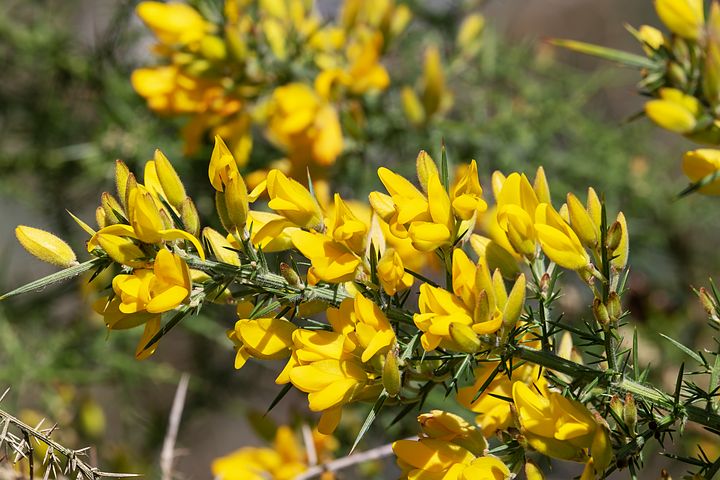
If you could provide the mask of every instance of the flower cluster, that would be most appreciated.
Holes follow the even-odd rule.
[[[116,164],[117,196],[105,192],[96,213],[97,231],[75,217],[90,236],[86,249],[97,258],[79,265],[70,247],[46,231],[18,226],[18,237],[27,250],[44,260],[72,269],[116,267],[117,272],[95,306],[111,330],[146,325],[136,353],[141,360],[154,352],[160,338],[183,317],[210,302],[236,304],[237,319],[226,335],[236,348],[235,367],[240,369],[250,361],[284,361],[275,382],[306,393],[309,410],[321,413],[317,430],[325,435],[334,432],[347,405],[368,401],[376,405],[421,403],[429,390],[450,380],[449,393],[470,372],[473,382],[456,390],[459,403],[478,415],[476,427],[449,413],[436,411],[420,416],[423,433],[418,441],[402,440],[393,446],[407,478],[509,478],[510,470],[531,451],[561,459],[585,462],[588,478],[603,474],[613,457],[608,425],[579,400],[566,370],[553,371],[518,356],[518,352],[546,352],[582,366],[582,359],[571,355],[573,341],[567,336],[558,344],[548,317],[560,269],[575,271],[594,293],[595,335],[607,344],[609,371],[617,368],[613,335],[622,314],[619,297],[628,254],[628,230],[622,213],[609,227],[604,206],[592,188],[585,205],[571,193],[556,211],[543,169],[539,169],[533,184],[521,173],[491,175],[495,206],[487,207],[475,160],[449,174],[445,152],[440,166],[424,151],[416,159],[418,185],[383,166],[377,173],[387,192],[372,191],[368,204],[343,199],[337,192],[330,203],[317,196],[312,182],[306,186],[274,168],[249,192],[232,150],[217,136],[207,172],[223,234],[203,224],[169,160],[159,150],[146,165],[142,184],[121,161]],[[240,459],[246,467],[282,479],[305,468],[298,457],[243,450],[215,463],[215,471]],[[513,442],[512,455],[488,456],[488,440],[495,436]],[[444,287],[419,273],[436,276],[438,264],[428,260],[436,255],[447,280]],[[281,255],[280,274],[269,271],[267,254]],[[542,317],[535,316],[527,301],[537,301]],[[602,406],[603,396],[592,398]]]
[[[313,3],[299,0],[257,1],[225,0],[223,9],[214,15],[185,3],[144,1],[137,6],[137,14],[154,34],[158,42],[152,49],[160,62],[159,66],[138,68],[132,75],[133,86],[152,110],[162,115],[181,116],[189,119],[183,130],[186,153],[195,153],[206,132],[225,137],[240,167],[247,165],[254,140],[253,130],[263,130],[265,139],[284,152],[294,175],[302,175],[308,165],[317,178],[341,155],[348,130],[341,125],[341,111],[350,113],[349,121],[355,125],[363,124],[363,97],[381,94],[390,84],[390,75],[381,60],[395,38],[405,30],[411,18],[410,9],[391,0],[379,2],[345,1],[336,19],[329,21],[321,16]]]
[[[640,70],[642,79],[638,86],[641,94],[652,98],[645,103],[644,114],[657,125],[667,130],[680,134],[697,143],[708,145],[720,145],[720,40],[720,4],[714,1],[710,2],[708,18],[703,0],[655,0],[654,5],[658,16],[667,30],[667,34],[649,24],[637,28],[627,27],[642,46],[645,57],[574,41],[558,40],[556,44],[584,53],[615,61]],[[719,195],[717,178],[720,165],[717,161],[718,153],[712,149],[699,149],[685,154],[682,164],[683,171],[692,183],[684,193],[697,190],[704,194]]]

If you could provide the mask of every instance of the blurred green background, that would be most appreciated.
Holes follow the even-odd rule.
[[[588,185],[605,194],[611,211],[624,210],[631,231],[631,284],[626,300],[632,326],[640,329],[647,364],[677,364],[657,335],[658,330],[688,344],[704,346],[704,318],[689,285],[702,286],[720,265],[713,243],[720,225],[716,200],[698,196],[673,200],[684,185],[678,161],[690,143],[661,133],[644,120],[625,122],[642,107],[634,92],[635,74],[548,47],[544,37],[572,38],[619,48],[638,49],[622,24],[657,23],[649,1],[535,0],[410,2],[416,20],[385,61],[394,82],[413,79],[420,73],[423,48],[429,38],[449,46],[460,21],[469,12],[482,12],[487,21],[481,51],[471,63],[453,71],[448,83],[456,101],[452,110],[426,130],[404,126],[400,103],[385,106],[370,128],[393,131],[339,168],[335,184],[345,195],[360,198],[379,185],[373,172],[381,164],[411,173],[419,148],[438,156],[443,137],[453,163],[477,159],[488,197],[490,175],[494,169],[524,171],[531,177],[539,164],[545,167],[557,207],[569,190],[584,199]],[[206,176],[209,144],[194,158],[183,158],[177,121],[155,117],[129,84],[131,69],[153,62],[147,50],[152,38],[134,14],[135,1],[33,1],[3,1],[0,5],[0,228],[0,291],[7,291],[54,270],[32,259],[14,241],[13,226],[26,224],[54,231],[82,252],[86,237],[64,210],[91,220],[101,192],[112,189],[114,160],[120,157],[136,170],[159,148],[172,160],[208,223],[212,202]],[[62,426],[56,437],[73,448],[92,445],[91,459],[105,470],[132,471],[154,478],[174,389],[181,371],[193,375],[178,442],[184,453],[176,460],[176,470],[184,478],[208,478],[210,460],[243,445],[261,443],[245,417],[275,397],[274,372],[257,363],[234,372],[232,349],[223,332],[234,323],[232,310],[212,307],[172,332],[152,359],[136,363],[132,354],[140,332],[108,332],[84,301],[84,280],[0,303],[0,389],[12,388],[0,407],[35,423],[44,417]],[[278,422],[299,422],[308,416],[302,396],[289,394],[271,415]],[[571,283],[561,302],[570,319],[588,315],[587,300]],[[346,416],[340,439],[349,442],[366,414],[363,408]],[[395,412],[389,412],[363,442],[367,447],[382,444],[386,426]],[[395,439],[414,432],[410,423],[388,430]],[[659,382],[674,382],[676,368],[667,368],[656,377]],[[319,2],[322,11],[334,12],[336,2]],[[370,478],[368,471],[339,478]]]

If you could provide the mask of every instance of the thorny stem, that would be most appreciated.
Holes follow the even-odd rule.
[[[79,473],[82,477],[75,477],[78,478],[94,479],[107,478],[124,478],[137,477],[137,474],[112,473],[104,472],[87,464],[78,458],[82,451],[67,448],[52,439],[46,434],[32,427],[4,411],[0,409],[0,418],[3,424],[12,425],[22,432],[28,444],[29,455],[32,455],[32,448],[29,443],[29,437],[32,437],[38,441],[47,445],[68,459],[70,465],[75,465],[70,471]],[[6,431],[5,435],[9,435]]]
[[[601,204],[601,239],[600,243],[601,251],[601,265],[603,277],[602,286],[602,301],[604,305],[607,305],[610,293],[610,262],[607,245],[607,232],[608,232],[606,207],[604,201]],[[604,325],[603,330],[606,358],[609,370],[613,372],[617,372],[617,347],[615,339],[616,319],[613,319],[609,325]]]
[[[612,369],[608,372],[565,359],[547,350],[536,350],[524,346],[508,345],[508,354],[557,372],[563,373],[575,379],[590,382],[596,379],[606,382],[612,391],[619,394],[632,393],[636,398],[667,411],[677,412],[677,406],[672,396],[653,387],[624,377],[617,378],[618,371]],[[260,272],[247,265],[239,267],[208,260],[202,261],[196,257],[190,257],[186,259],[190,267],[206,271],[223,271],[237,275],[242,284],[254,285],[278,291],[284,291],[290,294],[295,293],[305,300],[320,300],[337,307],[349,294],[343,290],[336,290],[320,286],[292,287],[282,276],[269,272]],[[720,430],[720,415],[690,404],[682,409],[688,420],[716,430]],[[390,318],[412,324],[412,317],[399,310],[392,309],[387,312]],[[678,419],[682,412],[678,412],[673,418]]]

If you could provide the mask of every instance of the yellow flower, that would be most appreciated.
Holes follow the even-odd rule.
[[[282,426],[277,429],[273,448],[244,447],[224,456],[213,460],[211,468],[213,477],[219,480],[264,480],[270,478],[274,480],[292,480],[308,468],[304,460],[304,454],[292,431],[286,426]]]
[[[305,187],[293,179],[286,177],[280,170],[274,169],[267,174],[267,189],[270,199],[268,206],[297,226],[304,228],[322,230],[323,226],[323,216],[318,202]]]
[[[358,268],[361,264],[360,258],[342,244],[336,242],[329,237],[320,233],[297,230],[290,234],[294,246],[311,261],[314,274],[320,279],[332,283],[340,283],[354,280]]]
[[[242,367],[250,357],[266,360],[276,360],[286,358],[290,356],[293,344],[292,335],[297,328],[293,323],[281,318],[259,318],[255,319],[241,319],[236,322],[234,329],[228,332],[228,336],[233,342],[237,351],[234,368],[238,369]]]
[[[152,271],[145,269],[137,269],[130,275],[117,275],[112,282],[113,289],[121,301],[118,308],[121,313],[129,314],[144,311],[151,313],[161,313],[174,309],[186,300],[192,287],[189,270],[184,261],[178,256],[164,249],[158,252],[153,267]]]
[[[497,374],[479,397],[475,398],[481,386],[483,386],[496,366],[490,362],[480,363],[475,372],[475,381],[473,385],[459,389],[457,397],[459,403],[466,408],[477,413],[476,422],[480,427],[485,437],[489,437],[500,431],[504,430],[512,425],[513,419],[511,404],[498,397],[512,398],[512,385],[518,381],[527,383],[534,382],[543,390],[545,383],[544,377],[539,377],[540,367],[533,365],[527,364],[513,368],[511,379],[505,374]]]
[[[700,188],[698,192],[708,195],[720,195],[720,164],[720,150],[708,149],[698,149],[684,153],[682,167],[684,173],[692,183],[697,182],[709,175],[714,174],[718,174],[718,178]]]
[[[446,441],[452,442],[465,448],[472,453],[476,455],[481,456],[488,447],[488,443],[480,430],[457,415],[447,412],[439,410],[432,410],[431,412],[419,415],[418,420],[424,434],[429,437]]]
[[[454,214],[463,220],[469,220],[477,213],[483,213],[487,208],[487,204],[482,198],[482,189],[479,180],[476,162],[473,159],[470,164],[465,168],[461,175],[457,175],[457,180],[452,186],[450,195]]]
[[[549,204],[543,203],[538,206],[534,225],[538,238],[544,252],[551,260],[562,267],[572,270],[580,270],[586,268],[590,265],[590,259],[578,237],[572,229]]]
[[[300,390],[308,393],[309,408],[313,411],[320,411],[329,410],[349,402],[365,385],[368,379],[367,373],[356,360],[339,360],[330,358],[295,367],[289,372],[291,383]]]
[[[108,226],[95,233],[88,243],[88,251],[92,251],[95,247],[100,245],[101,238],[113,238],[108,236],[130,237],[149,244],[158,244],[164,241],[187,240],[196,248],[200,257],[204,259],[204,252],[200,243],[197,238],[185,231],[173,228],[169,228],[172,222],[169,216],[163,209],[158,207],[156,201],[147,189],[141,185],[138,185],[129,192],[128,199],[128,219],[131,225],[117,224]],[[137,253],[130,248],[132,254]]]
[[[703,0],[655,0],[655,8],[658,15],[664,24],[674,33],[684,38],[691,40],[696,40],[700,37],[704,23],[704,11]]]
[[[535,391],[522,382],[515,382],[513,386],[512,395],[522,431],[530,445],[539,452],[555,458],[585,462],[588,457],[588,450],[595,462],[595,467],[601,471],[605,469],[611,460],[612,454],[608,433],[604,427],[598,424],[592,414],[579,402],[565,397],[559,393],[546,391],[544,395]]]
[[[214,141],[214,145],[208,169],[208,173],[212,186],[218,191],[224,191],[225,186],[230,180],[230,175],[234,173],[239,173],[237,163],[233,155],[221,137],[216,135]]]
[[[139,3],[136,10],[138,15],[142,20],[153,32],[162,43],[169,45],[179,44],[184,45],[201,40],[205,35],[213,29],[212,24],[206,21],[199,12],[187,4],[175,2],[166,3],[149,1]]]
[[[438,112],[447,108],[451,102],[451,97],[449,93],[446,89],[442,63],[441,62],[439,49],[434,45],[427,48],[425,52],[424,67],[422,82],[422,102],[424,107],[426,119],[431,117]]]
[[[401,440],[393,443],[393,449],[403,473],[403,478],[422,479],[465,480],[481,479],[505,480],[510,478],[510,471],[498,458],[487,456],[477,457],[463,447],[450,442],[438,439],[421,437],[418,441],[408,440]]]
[[[48,232],[40,229],[21,225],[15,228],[15,233],[17,238],[20,243],[30,254],[43,261],[65,268],[78,264],[75,254],[71,248],[63,240]]]
[[[348,299],[344,300],[338,309],[331,308],[327,310],[328,319],[335,331],[340,332],[349,337],[361,350],[360,359],[364,364],[377,354],[383,354],[392,348],[395,343],[395,333],[385,315],[375,303],[361,295],[356,295],[354,300]]]
[[[599,240],[600,229],[600,225],[595,223],[593,218],[577,197],[571,193],[567,193],[567,204],[570,222],[572,228],[576,233],[584,245],[590,248],[595,248]]]
[[[499,269],[491,276],[485,264],[473,264],[461,249],[454,249],[453,254],[452,274],[453,292],[426,284],[420,285],[420,296],[418,301],[419,313],[415,314],[414,321],[417,327],[424,332],[421,341],[423,347],[427,352],[441,346],[452,350],[474,352],[480,346],[476,335],[487,335],[496,333],[505,325],[507,329],[512,329],[521,314],[525,296],[525,279],[522,274],[518,277],[510,294],[506,291]]]
[[[677,89],[671,88],[662,88],[660,91],[660,98],[648,101],[645,105],[645,112],[648,117],[659,126],[666,129],[677,133],[684,134],[690,133],[696,127],[698,118],[702,113],[702,107],[699,101],[695,97],[688,95]]]
[[[287,150],[292,163],[304,165],[312,163],[323,165],[331,165],[342,152],[343,142],[342,131],[336,111],[332,106],[324,102],[308,85],[300,83],[291,83],[275,89],[272,98],[271,111],[267,129],[267,134],[270,140]]]
[[[398,292],[406,290],[412,286],[414,282],[414,277],[405,271],[402,259],[395,249],[391,248],[387,248],[381,257],[377,264],[377,275],[383,289],[388,295],[393,295]]]
[[[426,194],[420,191],[408,180],[384,167],[378,169],[378,176],[390,195],[390,199],[385,195],[375,191],[370,194],[370,202],[379,217],[388,224],[393,235],[400,238],[410,238],[414,248],[423,252],[427,252],[452,244],[453,236],[456,232],[456,222],[464,220],[460,218],[456,219],[450,197],[440,181],[439,175],[433,161],[425,152],[421,151],[417,160],[418,177]],[[469,178],[460,181],[456,199],[466,194],[470,195],[457,203],[459,207],[464,203],[473,202],[479,207],[476,197],[477,191]],[[471,230],[474,226],[474,222],[462,225],[463,231]]]
[[[294,224],[282,216],[273,213],[258,211],[248,211],[247,227],[250,233],[250,238],[254,246],[258,248],[262,248],[263,252],[269,253],[287,250],[293,248],[291,236],[292,232],[297,231],[298,227],[293,227]],[[230,234],[228,239],[231,243],[235,241]],[[236,244],[234,248],[241,248],[240,244]]]

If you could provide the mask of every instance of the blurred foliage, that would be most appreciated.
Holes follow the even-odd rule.
[[[640,320],[661,321],[662,328],[681,329],[688,344],[702,322],[678,322],[687,312],[677,310],[692,294],[687,285],[720,265],[711,245],[700,239],[712,237],[717,216],[700,197],[669,205],[678,189],[672,156],[665,145],[651,142],[646,125],[610,122],[602,105],[608,74],[590,75],[557,63],[551,50],[543,45],[507,42],[490,27],[483,32],[481,48],[467,59],[452,49],[461,20],[477,4],[457,2],[439,7],[410,2],[415,19],[385,59],[396,93],[387,99],[365,97],[366,131],[342,154],[347,158],[333,166],[329,176],[344,196],[362,197],[376,186],[375,166],[393,164],[401,174],[413,171],[416,152],[422,147],[438,158],[442,138],[456,164],[477,158],[483,179],[495,169],[532,171],[542,163],[553,180],[552,190],[580,192],[592,183],[614,203],[622,204],[631,226],[633,253],[634,276],[645,279],[630,292],[632,313]],[[204,161],[181,161],[181,141],[176,121],[156,118],[133,90],[129,78],[134,67],[146,64],[145,33],[134,15],[135,1],[91,5],[84,0],[37,3],[6,1],[0,19],[0,60],[4,69],[0,87],[0,124],[4,132],[0,139],[0,197],[14,197],[59,226],[65,238],[82,235],[56,205],[88,215],[88,204],[94,205],[98,183],[108,185],[114,158],[123,158],[132,167],[150,157],[153,149],[160,146],[188,182],[202,215],[212,209]],[[97,444],[99,456],[119,470],[123,458],[152,463],[164,433],[165,411],[161,406],[139,414],[147,382],[170,382],[176,373],[162,362],[138,363],[130,356],[136,339],[126,335],[102,336],[103,325],[78,305],[77,290],[48,289],[43,295],[4,303],[0,312],[0,386],[12,386],[9,409],[30,403],[34,409],[77,430],[77,441]],[[182,350],[184,369],[201,369],[207,377],[201,386],[231,385],[234,392],[246,387],[226,365],[231,351],[220,350],[207,331],[221,331],[233,323],[230,314],[220,322],[201,317],[185,326],[192,332]],[[429,44],[439,44],[448,88],[455,100],[452,108],[433,121],[410,126],[400,93],[403,87],[419,89],[425,53]],[[113,437],[124,441],[108,449],[92,435],[80,406],[100,386],[113,387],[103,410],[117,409],[120,419],[142,415],[148,424],[145,432],[132,431],[129,423]],[[188,412],[219,408],[223,397],[209,387],[188,408]],[[82,20],[102,14],[105,20],[78,28]],[[267,145],[257,153],[274,159],[279,153]],[[209,143],[204,143],[195,157],[209,159]],[[2,279],[2,292],[16,286],[13,279]],[[358,430],[348,414],[348,431]],[[390,423],[384,417],[374,428]],[[697,210],[703,210],[703,221],[698,221]]]

